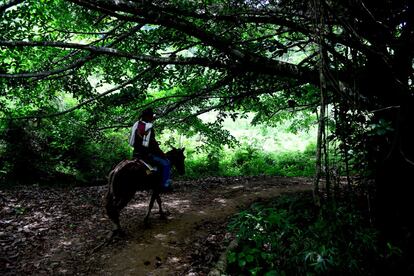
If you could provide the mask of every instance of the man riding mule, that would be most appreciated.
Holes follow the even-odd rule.
[[[119,218],[120,212],[128,203],[133,197],[136,191],[152,191],[150,202],[144,221],[147,224],[149,220],[150,213],[156,199],[159,206],[159,212],[161,217],[166,217],[162,209],[160,194],[166,189],[166,185],[170,185],[169,180],[171,166],[175,167],[179,174],[184,174],[185,170],[184,165],[184,149],[173,149],[164,154],[156,142],[154,133],[151,125],[145,125],[152,122],[154,114],[151,110],[145,110],[141,116],[141,120],[136,123],[133,128],[133,133],[136,135],[131,135],[130,143],[134,145],[134,160],[124,160],[117,164],[113,170],[109,173],[108,190],[105,199],[105,206],[107,215],[114,225],[114,234],[120,232],[121,228]],[[161,166],[161,172],[149,170],[149,165],[145,162],[150,162],[154,161]]]
[[[134,149],[133,153],[133,157],[146,162],[153,164],[155,163],[161,169],[162,179],[162,186],[163,190],[168,191],[171,187],[171,183],[170,174],[171,166],[170,162],[166,157],[165,153],[161,150],[158,143],[155,138],[155,132],[152,124],[155,118],[153,110],[149,108],[143,111],[140,117],[140,120],[133,125],[129,143]]]

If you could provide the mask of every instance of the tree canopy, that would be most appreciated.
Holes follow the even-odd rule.
[[[323,46],[326,63],[325,73],[330,75],[329,85],[344,98],[353,98],[362,103],[367,96],[374,97],[379,101],[366,101],[372,110],[386,107],[381,99],[384,95],[371,95],[379,92],[372,88],[369,95],[359,95],[364,78],[370,78],[370,66],[383,66],[385,71],[406,71],[404,80],[394,72],[391,80],[407,89],[411,69],[412,45],[412,31],[408,1],[338,1],[301,3],[297,1],[6,1],[1,8],[2,85],[6,94],[1,98],[5,117],[11,100],[14,109],[21,107],[21,116],[50,116],[87,106],[107,114],[113,106],[122,106],[138,110],[148,104],[162,106],[162,113],[182,117],[212,109],[231,109],[235,105],[258,110],[266,117],[293,98],[300,105],[315,104],[315,95],[309,95],[308,84],[319,86],[319,45]],[[60,92],[71,93],[80,103],[70,109],[52,107],[49,103]],[[128,109],[117,121],[124,123],[136,115]],[[378,77],[371,85],[381,83]],[[154,96],[160,89],[165,93]],[[91,79],[95,80],[95,85],[91,86]]]

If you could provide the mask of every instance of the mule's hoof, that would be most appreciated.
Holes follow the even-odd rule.
[[[171,213],[168,211],[158,213],[160,214],[160,219],[163,219],[164,220],[168,218],[169,215],[170,217]]]
[[[144,226],[145,228],[149,228],[150,227],[150,223],[149,219],[145,218],[147,219],[144,219]]]
[[[125,237],[126,235],[126,233],[121,229],[116,229],[112,231],[112,237],[111,235],[112,239],[114,237]]]

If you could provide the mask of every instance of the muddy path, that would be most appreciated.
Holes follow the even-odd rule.
[[[63,188],[19,187],[9,190],[0,190],[0,275],[202,275],[207,275],[232,238],[226,230],[226,225],[231,216],[255,202],[276,197],[282,193],[311,190],[311,180],[306,178],[264,177],[220,178],[215,177],[194,181],[175,181],[174,192],[162,196],[163,206],[170,214],[164,221],[159,218],[157,204],[152,212],[150,228],[145,227],[143,221],[150,197],[146,192],[138,193],[121,214],[121,222],[126,233],[125,237],[115,239],[100,248],[113,228],[102,210],[102,199],[107,187]]]
[[[309,179],[299,178],[236,179],[227,182],[221,179],[212,179],[210,183],[198,187],[193,183],[180,183],[176,192],[163,197],[163,205],[171,214],[167,220],[160,220],[155,209],[152,215],[151,225],[150,229],[145,229],[142,220],[146,207],[146,202],[132,202],[127,208],[137,214],[136,219],[128,221],[123,220],[126,227],[127,236],[121,245],[116,245],[112,248],[102,249],[110,252],[102,253],[106,257],[102,267],[96,274],[115,275],[205,275],[229,242],[225,227],[229,218],[239,210],[246,208],[255,202],[276,197],[282,193],[309,190],[311,186]]]

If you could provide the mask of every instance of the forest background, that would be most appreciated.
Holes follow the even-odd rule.
[[[378,241],[386,248],[395,243],[401,244],[408,257],[412,254],[414,225],[410,214],[414,207],[411,195],[414,161],[414,93],[413,89],[414,27],[414,9],[412,1],[404,0],[309,1],[283,0],[268,1],[258,0],[249,1],[215,0],[197,1],[25,0],[2,0],[0,4],[0,139],[1,164],[0,176],[2,183],[102,183],[106,171],[120,159],[131,156],[129,146],[125,142],[129,129],[144,108],[152,106],[158,114],[157,127],[165,135],[162,140],[167,147],[185,145],[188,137],[198,137],[205,155],[198,155],[197,149],[187,148],[189,176],[195,177],[212,172],[229,175],[266,173],[290,175],[284,168],[290,167],[294,173],[315,174],[312,201],[315,210],[330,210],[335,213],[337,203],[342,202],[351,209],[362,197],[365,205],[354,208],[367,210],[369,220],[379,231]],[[294,127],[308,126],[314,121],[317,125],[316,142],[303,152],[275,157],[264,153],[256,143],[237,143],[222,124],[228,119],[237,120],[248,116],[257,133],[260,125],[273,126],[289,117]],[[201,120],[200,115],[215,111],[215,121]],[[337,177],[344,176],[346,184],[342,190]],[[230,148],[238,148],[234,155],[228,155]],[[314,169],[309,163],[314,159]]]

